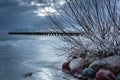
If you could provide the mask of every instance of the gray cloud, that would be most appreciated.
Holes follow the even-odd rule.
[[[43,4],[50,6],[48,5],[51,4],[53,0],[0,0],[0,30],[9,30],[24,29],[46,29],[53,28],[54,26],[47,18],[47,16],[37,16],[37,13],[33,12],[39,8],[43,8],[44,6]],[[59,15],[57,15],[57,17],[59,21],[59,23],[66,24],[64,23],[59,19]],[[55,2],[56,2],[60,0],[56,0]]]
[[[31,5],[31,2],[34,1],[41,3],[43,3],[43,0],[0,0],[0,29],[7,29],[5,30],[14,29],[19,29],[28,28],[26,29],[31,28],[37,28],[41,27],[45,26],[44,27],[50,24],[48,20],[47,21],[46,17],[39,17],[35,15],[38,15],[33,12],[33,11],[37,9],[39,7]]]

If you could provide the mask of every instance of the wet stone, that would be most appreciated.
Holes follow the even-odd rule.
[[[70,62],[69,66],[71,70],[71,72],[73,75],[77,75],[81,73],[82,72],[84,68],[85,60],[82,58],[76,58],[78,59],[74,59]]]
[[[69,63],[71,62],[64,62],[62,66],[62,71],[68,73],[72,72],[71,71],[70,66],[69,68]]]
[[[94,78],[96,73],[96,71],[94,69],[90,68],[85,68],[82,72],[82,76],[88,78]]]
[[[111,72],[118,73],[120,70],[120,56],[114,55],[116,56],[111,56],[106,58],[94,61],[89,65],[89,67],[95,69],[96,70],[98,70],[102,68],[108,69],[113,71]]]
[[[117,78],[117,80],[120,80],[120,73],[118,73]]]
[[[109,70],[101,69],[96,73],[96,80],[116,80],[116,76]]]

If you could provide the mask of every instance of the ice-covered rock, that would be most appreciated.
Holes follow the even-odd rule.
[[[70,62],[74,59],[71,57],[69,57],[62,65],[62,71],[68,73],[72,72],[71,71],[70,67],[69,66]]]
[[[85,59],[85,60],[88,64],[88,65],[94,61],[99,59],[98,55],[95,53],[88,53]]]
[[[94,78],[96,73],[96,71],[94,69],[90,68],[85,68],[82,72],[82,77],[89,78]]]
[[[69,68],[69,63],[71,62],[64,62],[62,65],[62,71],[68,73],[71,71],[70,66]]]
[[[116,56],[111,56],[107,58],[104,59],[106,62],[114,67],[120,67],[120,56],[114,55]]]
[[[96,73],[96,80],[116,80],[116,79],[115,75],[109,70],[101,69]]]
[[[69,66],[71,70],[71,73],[77,76],[76,74],[77,74],[81,73],[84,68],[85,62],[84,58],[76,58],[78,59],[74,59],[70,62]]]
[[[90,64],[89,67],[93,68],[94,69],[99,70],[101,68],[109,69],[116,73],[118,73],[119,70],[120,72],[120,56],[114,55],[116,56],[111,56],[103,59],[97,60]]]
[[[93,62],[88,66],[91,68],[92,68],[97,71],[98,70],[101,68],[102,68],[107,65],[106,61],[105,61],[101,59],[102,60],[97,60]]]

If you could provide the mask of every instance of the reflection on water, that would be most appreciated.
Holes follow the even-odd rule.
[[[75,80],[75,79],[66,74],[62,73],[61,69],[61,65],[65,58],[63,57],[65,56],[57,57],[56,54],[63,52],[53,50],[53,46],[57,46],[62,44],[62,42],[58,39],[55,37],[43,37],[45,36],[40,37],[36,36],[37,37],[31,37],[23,39],[24,36],[23,35],[21,40],[20,38],[16,40],[14,35],[14,38],[10,38],[10,39],[3,41],[2,39],[0,42],[0,80]],[[28,72],[34,72],[33,76],[31,77],[23,78],[22,74],[27,73]]]
[[[37,73],[37,76],[41,78],[43,80],[53,80],[51,78],[53,77],[52,74],[48,68],[45,68],[41,69],[41,72]]]
[[[61,70],[59,70],[52,68],[44,67],[46,68],[42,68],[41,71],[40,71],[33,75],[34,79],[35,80],[76,80],[78,79],[74,79],[72,76],[62,73]]]

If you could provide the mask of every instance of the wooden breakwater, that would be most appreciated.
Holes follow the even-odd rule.
[[[38,35],[51,36],[79,36],[83,35],[83,33],[77,32],[8,32],[9,35]]]

